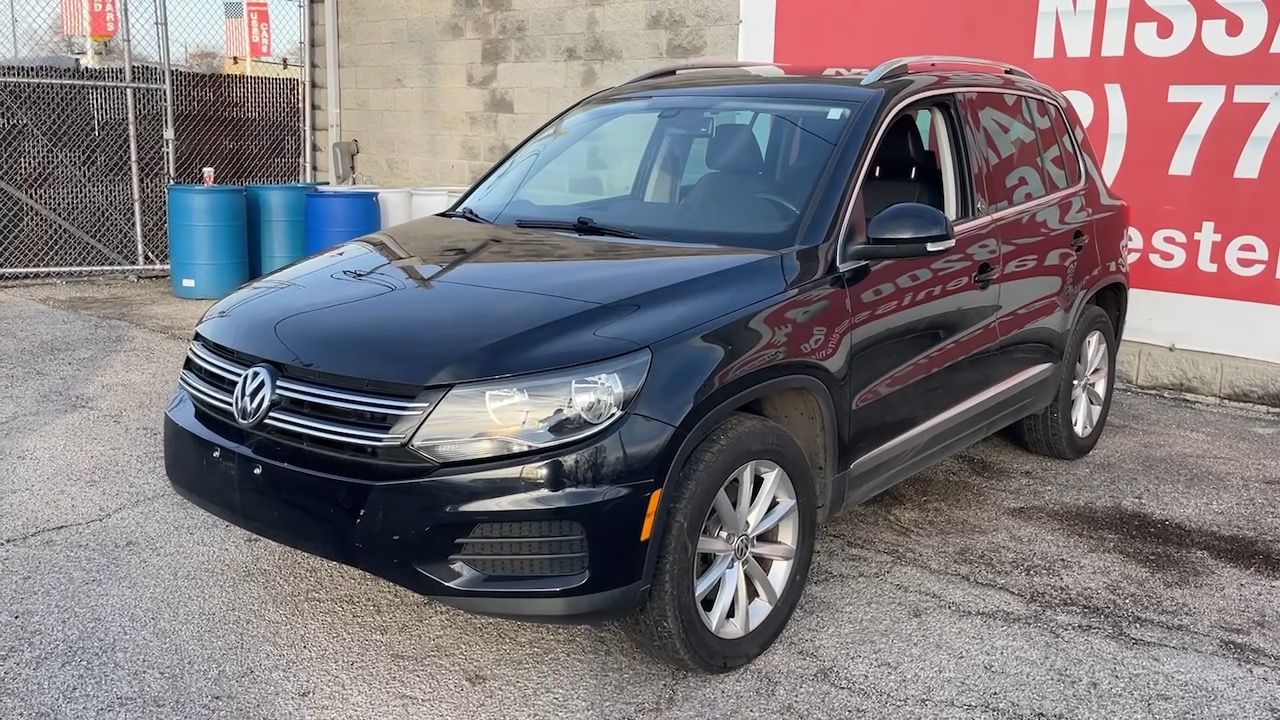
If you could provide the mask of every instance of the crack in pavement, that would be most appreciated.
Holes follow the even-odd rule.
[[[87,520],[38,529],[28,533],[5,539],[0,539],[0,547],[3,547],[46,535],[70,529],[88,526],[104,522],[124,512],[163,498],[167,496],[168,492],[162,492],[139,499],[116,508],[100,516]]]

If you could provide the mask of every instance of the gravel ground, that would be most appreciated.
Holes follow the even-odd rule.
[[[506,623],[441,608],[364,574],[266,542],[197,510],[170,492],[163,476],[159,424],[191,326],[207,304],[173,300],[162,283],[42,286],[0,290],[0,717],[432,718],[1077,717],[1280,718],[1280,417],[1125,392],[1118,396],[1107,435],[1091,457],[1073,465],[1038,459],[994,438],[907,482],[822,530],[811,585],[789,630],[774,650],[745,671],[712,680],[670,672],[643,662],[614,631]]]

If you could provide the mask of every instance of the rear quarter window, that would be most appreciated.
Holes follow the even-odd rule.
[[[1078,185],[1080,179],[1079,155],[1073,142],[1064,136],[1066,126],[1059,107],[1051,103],[1017,94],[993,92],[964,93],[965,114],[977,138],[989,212],[997,212],[1032,202]]]

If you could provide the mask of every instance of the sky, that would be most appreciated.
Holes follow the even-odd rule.
[[[167,9],[172,62],[176,65],[183,63],[187,53],[203,49],[221,52],[224,46],[224,0],[115,0],[118,8],[127,4],[135,56],[143,60],[159,60],[159,54],[155,20],[157,6],[162,2]],[[46,53],[57,37],[59,0],[0,0],[0,57],[28,57]],[[273,37],[272,56],[277,59],[285,55],[295,63],[299,55],[300,19],[301,6],[298,0],[267,0]]]

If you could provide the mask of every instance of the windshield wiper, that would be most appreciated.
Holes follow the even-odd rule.
[[[516,226],[521,228],[562,230],[578,232],[580,234],[592,234],[635,239],[641,237],[637,234],[626,229],[598,224],[593,219],[586,217],[580,217],[574,222],[551,220],[521,219],[515,222]]]
[[[464,207],[458,210],[448,210],[440,213],[440,217],[453,218],[462,218],[473,222],[487,224],[492,224],[492,221],[481,216],[469,207]]]

